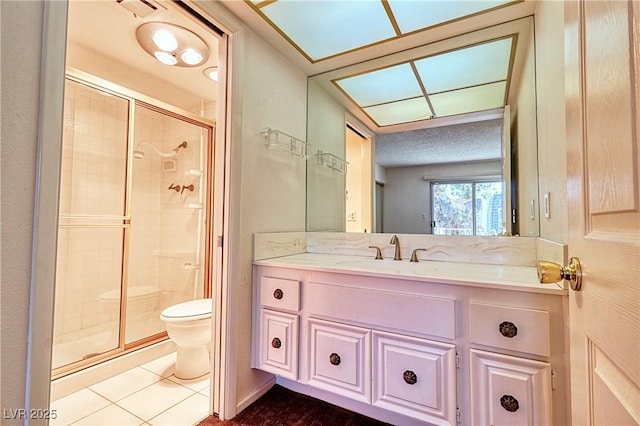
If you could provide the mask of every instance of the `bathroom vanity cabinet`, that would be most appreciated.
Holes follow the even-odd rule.
[[[255,289],[253,352],[253,367],[272,373],[283,386],[394,424],[547,425],[568,423],[564,322],[565,291],[558,287],[543,287],[535,282],[535,269],[515,269],[513,284],[509,286],[509,268],[500,270],[496,283],[482,283],[472,266],[466,281],[464,271],[452,276],[441,269],[430,274],[428,268],[439,268],[438,261],[408,266],[397,264],[384,269],[369,270],[366,264],[350,267],[343,259],[341,265],[320,262],[312,255],[307,254],[256,262],[254,273]],[[532,274],[533,282],[528,285],[519,273]],[[466,265],[456,265],[455,269],[464,269]],[[305,266],[305,256],[312,260]]]

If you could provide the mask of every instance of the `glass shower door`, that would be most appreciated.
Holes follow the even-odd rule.
[[[205,257],[207,250],[206,243],[206,186],[209,167],[207,161],[212,132],[211,126],[179,114],[142,103],[136,103],[133,124],[134,128],[131,201],[131,222],[127,271],[127,290],[125,324],[125,345],[131,345],[156,338],[166,331],[166,326],[160,318],[162,310],[174,304],[207,296]]]
[[[58,368],[106,353],[119,348],[120,314],[120,293],[123,269],[123,248],[129,219],[126,215],[125,194],[127,175],[127,148],[129,100],[67,78],[65,90],[63,142],[63,157],[61,167],[61,179],[53,344],[53,369]]]

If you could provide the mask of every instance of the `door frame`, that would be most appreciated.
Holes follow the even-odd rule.
[[[27,350],[27,369],[24,407],[27,413],[31,409],[42,409],[50,405],[51,366],[57,242],[59,195],[62,148],[63,102],[66,62],[68,11],[68,0],[44,2],[43,21],[43,44],[40,72],[40,85],[33,236],[30,285],[29,318]],[[217,5],[210,5],[205,8],[207,19],[225,32],[220,44],[221,57],[218,95],[223,107],[218,107],[215,131],[213,191],[221,196],[216,198],[209,220],[213,220],[212,234],[219,236],[219,244],[213,248],[210,261],[215,263],[211,285],[216,315],[212,330],[213,337],[212,382],[210,413],[216,412],[223,418],[233,417],[235,413],[235,365],[229,370],[229,352],[227,318],[230,303],[228,291],[228,264],[230,244],[222,244],[223,236],[229,233],[229,206],[230,166],[230,151],[227,146],[231,133],[230,127],[232,102],[232,65],[234,57],[241,57],[242,50],[234,47],[236,42],[242,39],[241,25],[226,10]],[[197,12],[202,5],[195,5],[193,0],[188,0],[184,3]],[[47,419],[32,419],[29,424],[46,425]],[[221,24],[211,16],[222,16],[226,25]]]

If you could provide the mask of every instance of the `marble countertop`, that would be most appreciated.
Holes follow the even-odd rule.
[[[305,253],[253,261],[255,265],[338,273],[407,280],[478,287],[561,295],[568,293],[560,284],[543,285],[538,282],[536,268],[527,266],[496,265],[472,263],[431,261],[422,260],[417,263],[409,262],[409,260],[395,261],[391,259],[377,260],[369,257],[346,255]]]

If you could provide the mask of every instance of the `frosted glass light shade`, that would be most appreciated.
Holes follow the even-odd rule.
[[[418,1],[396,0],[388,0],[390,7],[402,33],[406,33],[430,27],[471,15],[514,2],[513,0],[499,1],[501,0],[464,1],[422,0]]]
[[[192,49],[188,49],[188,50],[183,51],[180,56],[182,60],[186,63],[190,65],[196,65],[201,63],[203,59],[203,57],[201,53],[197,51]]]
[[[214,81],[218,81],[219,76],[217,67],[209,67],[204,70],[203,73],[206,77]]]
[[[170,31],[166,29],[161,29],[154,32],[152,38],[157,47],[164,51],[169,52],[173,51],[178,48],[178,43],[176,39]]]
[[[168,53],[163,51],[158,51],[154,53],[154,55],[158,60],[164,64],[169,65],[176,65],[178,61],[175,57]]]
[[[368,106],[420,96],[423,94],[411,66],[407,63],[339,80],[335,82],[357,103],[362,106]]]
[[[411,122],[430,118],[432,113],[424,97],[410,99],[364,108],[365,112],[380,126]]]
[[[502,107],[504,106],[505,97],[506,81],[494,83],[436,94],[429,97],[436,116],[440,117],[466,113]]]
[[[415,65],[427,91],[430,94],[499,81],[507,79],[511,55],[512,37],[502,39],[433,56],[415,61]]]
[[[313,61],[332,56],[383,40],[395,37],[395,32],[382,3],[378,1],[277,1],[260,8],[259,10]]]

